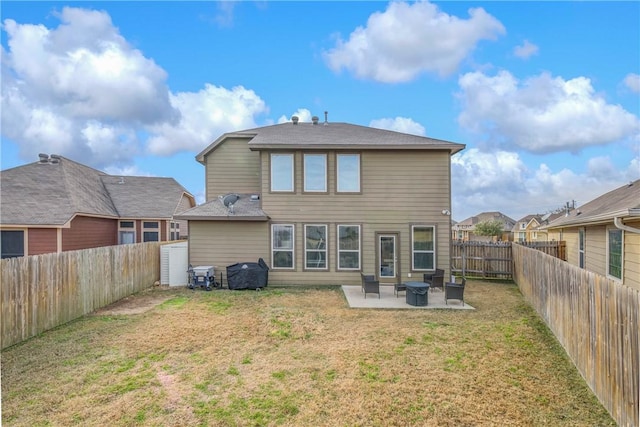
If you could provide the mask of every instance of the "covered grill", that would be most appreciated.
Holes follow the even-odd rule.
[[[256,262],[251,262],[237,263],[226,267],[227,271],[227,282],[228,288],[232,290],[247,289],[259,290],[267,286],[268,280],[268,274],[269,268],[261,257],[256,264]]]

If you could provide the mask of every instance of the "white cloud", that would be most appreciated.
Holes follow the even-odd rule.
[[[268,111],[264,101],[252,91],[240,86],[235,87],[230,90],[207,84],[204,89],[196,93],[190,92],[178,93],[170,96],[171,103],[176,110],[180,111],[181,120],[177,123],[170,122],[148,127],[152,134],[148,141],[148,150],[151,154],[160,155],[170,155],[183,150],[199,151],[203,149],[222,133],[232,130],[251,128],[256,126],[253,119],[254,115]]]
[[[577,152],[586,147],[607,144],[633,138],[640,130],[640,119],[618,105],[608,104],[604,98],[596,93],[589,79],[582,77],[567,80],[544,73],[527,79],[521,82],[506,70],[490,77],[480,72],[467,73],[459,78],[460,91],[458,95],[463,109],[458,118],[461,126],[482,136],[488,146],[515,147],[535,153],[547,153],[563,151]]]
[[[452,205],[454,218],[459,221],[482,212],[499,211],[516,220],[530,214],[538,213],[543,214],[574,200],[579,206],[632,180],[638,179],[640,157],[632,158],[626,168],[616,168],[608,157],[596,157],[589,159],[585,173],[578,173],[566,168],[555,171],[542,162],[535,170],[528,169],[517,153],[502,151],[487,153],[482,152],[476,148],[471,148],[452,156]]]
[[[527,40],[525,40],[522,45],[514,47],[514,55],[518,57],[523,59],[527,59],[532,56],[538,53],[539,49],[537,45],[533,44]]]
[[[134,156],[145,152],[167,155],[183,150],[199,151],[221,133],[234,129],[254,126],[254,115],[267,111],[264,101],[252,91],[239,86],[229,89],[206,84],[204,89],[196,93],[171,93],[166,82],[168,73],[139,50],[132,47],[118,31],[107,12],[66,7],[56,16],[61,22],[56,28],[48,28],[43,25],[20,24],[11,19],[4,20],[3,29],[6,33],[8,50],[2,49],[2,135],[19,145],[20,156],[31,160],[36,152],[57,153],[98,168],[131,164]]]
[[[470,8],[467,20],[441,12],[436,5],[425,1],[420,1],[416,3],[390,2],[385,12],[376,12],[369,17],[366,27],[358,27],[350,35],[348,40],[337,39],[336,47],[324,53],[326,64],[335,72],[345,69],[353,73],[356,77],[389,83],[409,81],[426,72],[434,73],[440,76],[448,76],[455,72],[461,63],[474,49],[481,40],[493,40],[506,32],[503,25],[495,18],[481,8]]]
[[[624,85],[633,92],[636,93],[640,93],[640,76],[639,74],[629,73],[624,79]]]
[[[389,130],[399,132],[421,136],[426,136],[426,129],[420,124],[409,118],[399,117],[394,118],[387,118],[372,120],[369,125],[370,127]]]
[[[300,108],[299,109],[288,117],[284,115],[280,116],[280,117],[277,122],[280,124],[283,123],[290,122],[292,116],[297,116],[300,122],[311,122],[312,120],[312,116],[313,116],[309,109]]]

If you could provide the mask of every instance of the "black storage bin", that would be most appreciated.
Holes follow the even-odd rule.
[[[428,305],[428,291],[429,287],[426,283],[410,282],[406,284],[406,303],[413,306],[424,306]]]
[[[249,289],[260,289],[266,287],[268,282],[268,272],[269,268],[261,257],[256,264],[256,262],[251,262],[237,263],[226,267],[227,275],[227,282],[228,288],[232,290]]]

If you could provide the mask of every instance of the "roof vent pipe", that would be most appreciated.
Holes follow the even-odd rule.
[[[325,111],[324,114],[325,118],[324,123],[324,125],[327,125],[328,123],[328,111]]]
[[[318,116],[313,116],[312,119],[312,123],[315,125],[317,125],[319,120]]]
[[[39,158],[39,163],[48,163],[49,159],[49,155],[43,153],[39,153],[41,154],[38,154]]]
[[[292,122],[295,126],[296,125],[298,124],[298,120],[299,120],[298,116],[295,116],[295,115],[291,117]]]

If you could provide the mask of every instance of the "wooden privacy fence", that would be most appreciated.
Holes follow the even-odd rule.
[[[640,426],[640,291],[572,265],[536,250],[513,244],[514,268],[514,279],[525,298],[535,309],[555,335],[593,392],[620,426]]]
[[[0,328],[1,336],[0,348],[5,348],[89,313],[139,291],[151,287],[160,277],[160,242],[150,242],[141,244],[122,245],[0,260]]]
[[[513,269],[512,242],[454,241],[452,245],[451,256],[451,264],[452,274],[456,275],[492,278],[511,279],[513,275]],[[540,242],[525,242],[517,244],[531,247],[558,258],[565,259],[565,241],[542,241]]]

